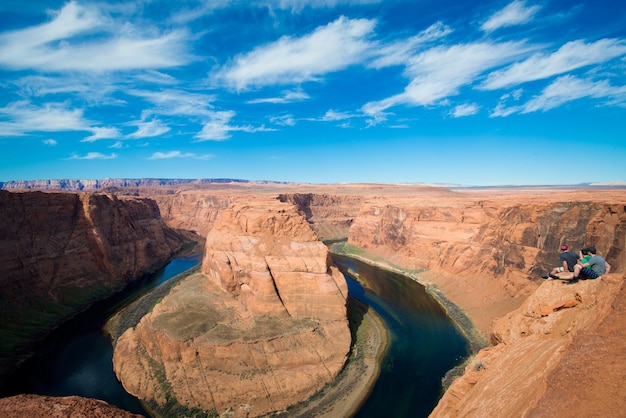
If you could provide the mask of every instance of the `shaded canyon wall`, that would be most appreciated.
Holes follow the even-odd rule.
[[[120,290],[126,283],[163,264],[182,248],[185,239],[162,222],[156,202],[143,198],[117,197],[112,195],[80,193],[8,192],[0,190],[0,268],[0,307],[3,319],[0,330],[2,343],[2,373],[14,364],[7,359],[24,350],[25,344],[44,335],[48,329],[92,302]]]

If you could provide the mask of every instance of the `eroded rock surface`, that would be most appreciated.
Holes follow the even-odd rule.
[[[0,327],[2,346],[2,374],[14,364],[6,359],[17,357],[28,342],[86,305],[120,290],[126,283],[163,264],[182,247],[185,241],[181,235],[166,226],[160,218],[158,208],[154,201],[144,198],[119,197],[104,194],[82,193],[11,192],[0,190],[0,305],[2,320]]]
[[[495,346],[481,350],[467,366],[464,375],[456,380],[446,392],[430,417],[527,416],[537,405],[538,401],[549,393],[548,378],[573,348],[572,343],[578,335],[595,329],[611,314],[613,305],[623,283],[624,277],[612,274],[597,280],[586,280],[573,285],[564,285],[560,280],[549,280],[543,283],[518,309],[495,321],[492,330],[492,339]],[[594,407],[584,409],[588,411],[579,415],[580,409],[559,408],[559,404],[567,400],[555,399],[551,406],[552,415],[536,414],[532,416],[605,416],[593,413]],[[569,374],[583,380],[593,373],[589,368],[582,374],[577,370],[564,366]],[[563,393],[564,398],[578,396],[575,392]],[[603,403],[610,405],[617,400],[605,399]],[[621,372],[626,371],[625,366],[620,365]],[[578,384],[574,380],[566,385]],[[601,368],[594,371],[602,374]]]
[[[337,376],[345,363],[351,342],[346,310],[347,285],[343,276],[329,264],[328,251],[295,207],[272,199],[236,202],[220,214],[208,235],[202,272],[183,281],[133,329],[129,329],[118,339],[114,354],[114,369],[129,392],[160,407],[169,408],[176,404],[240,416],[255,416],[278,410],[308,398]]]
[[[75,396],[61,397],[57,397],[34,395],[19,395],[0,399],[0,416],[7,418],[41,417],[52,418],[141,418],[142,415],[135,414],[122,410],[103,401]]]

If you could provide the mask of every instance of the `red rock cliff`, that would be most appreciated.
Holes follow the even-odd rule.
[[[154,201],[142,198],[121,198],[111,195],[80,193],[9,192],[0,190],[0,272],[0,297],[3,321],[0,326],[3,360],[13,356],[23,343],[43,329],[47,329],[91,302],[109,295],[123,287],[126,283],[164,263],[183,246],[184,239],[160,220],[158,208]]]
[[[118,339],[114,353],[114,369],[126,389],[165,414],[178,404],[231,416],[257,416],[280,410],[310,397],[338,375],[346,361],[351,341],[346,309],[347,286],[344,278],[329,262],[328,251],[293,205],[285,204],[273,199],[246,199],[234,203],[220,214],[208,235],[202,273],[188,277],[146,315],[134,329],[129,329]]]

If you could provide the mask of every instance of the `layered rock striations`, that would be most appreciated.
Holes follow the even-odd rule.
[[[3,319],[0,329],[2,344],[2,373],[6,372],[13,363],[6,361],[21,352],[25,344],[41,336],[45,331],[90,303],[113,293],[135,278],[162,265],[183,246],[185,239],[160,220],[158,208],[154,201],[142,198],[123,198],[110,195],[84,193],[0,192],[0,270],[0,307]]]
[[[421,276],[424,281],[439,286],[449,298],[467,312],[481,330],[488,331],[491,321],[517,307],[536,288],[537,283],[528,278],[538,278],[558,264],[558,248],[561,243],[567,243],[575,250],[593,243],[617,271],[623,270],[626,257],[626,213],[624,203],[604,201],[552,201],[548,198],[522,194],[486,197],[460,193],[433,203],[421,203],[409,198],[379,199],[365,202],[351,228],[348,243],[405,269],[425,271]],[[527,203],[535,198],[538,203]]]
[[[347,238],[349,234],[349,230],[357,215],[360,207],[364,200],[364,196],[348,194],[306,193],[295,193],[289,194],[285,193],[278,196],[279,200],[297,205],[300,211],[304,214],[314,230],[319,237],[326,240],[341,239]]]
[[[328,251],[295,207],[272,199],[246,199],[235,202],[220,214],[208,235],[202,273],[191,276],[176,287],[133,329],[128,329],[117,341],[114,353],[115,372],[129,392],[147,401],[156,410],[166,414],[178,406],[236,416],[257,416],[280,410],[310,397],[338,375],[346,361],[351,342],[346,309],[347,286],[344,278],[329,262]]]
[[[220,212],[227,209],[233,197],[229,194],[193,190],[191,191],[177,191],[171,194],[152,194],[151,198],[155,200],[159,206],[160,212],[165,222],[171,227],[191,231],[205,238]]]

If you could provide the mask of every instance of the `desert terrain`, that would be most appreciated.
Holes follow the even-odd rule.
[[[453,189],[419,185],[343,184],[330,185],[254,183],[236,183],[134,186],[126,188],[108,184],[109,192],[140,196],[155,201],[161,217],[168,228],[203,238],[210,234],[218,217],[234,204],[277,201],[296,206],[320,240],[344,239],[364,257],[375,263],[405,272],[464,313],[472,323],[460,325],[468,335],[483,339],[491,344],[470,358],[463,376],[457,378],[443,398],[432,416],[501,416],[505,412],[511,416],[620,416],[626,405],[618,391],[626,377],[623,334],[626,324],[623,282],[626,265],[626,190],[622,188],[546,187],[475,189]],[[593,244],[612,266],[611,273],[596,281],[582,281],[572,286],[539,278],[558,263],[558,248],[563,242],[576,249]]]

